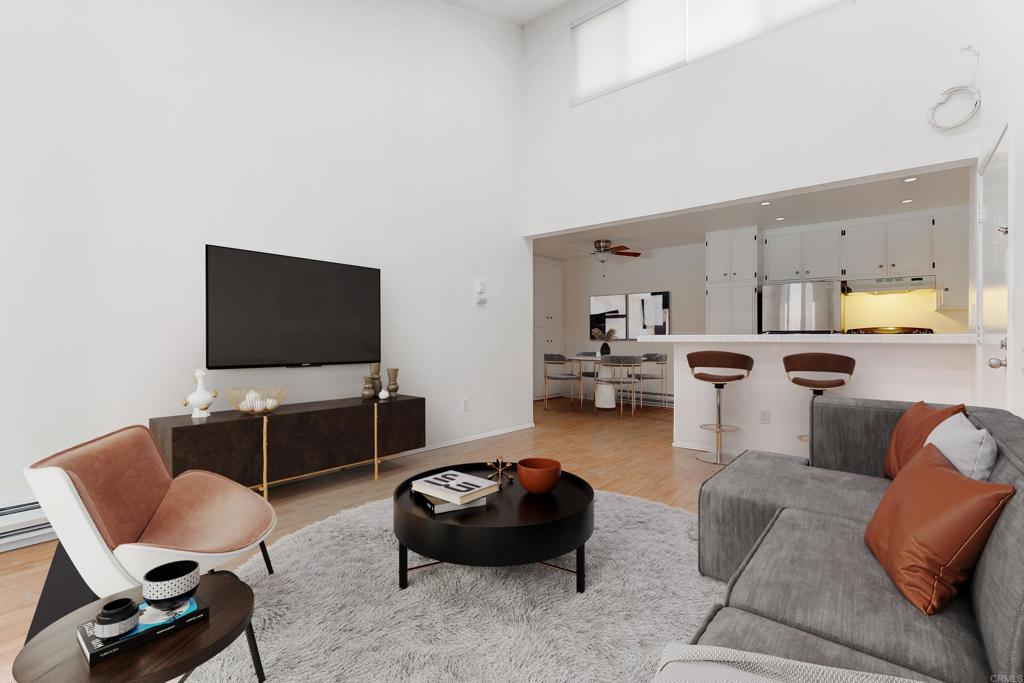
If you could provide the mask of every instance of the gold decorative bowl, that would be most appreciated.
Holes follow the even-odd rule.
[[[249,389],[244,388],[238,389],[229,389],[228,394],[229,402],[238,410],[247,414],[260,415],[272,412],[284,402],[287,392],[284,387],[276,386]]]

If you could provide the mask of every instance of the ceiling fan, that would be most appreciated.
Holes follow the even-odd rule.
[[[632,251],[628,246],[622,245],[612,246],[612,240],[594,240],[594,250],[591,254],[602,264],[602,277],[604,277],[604,265],[611,256],[640,257],[641,253],[636,251]]]

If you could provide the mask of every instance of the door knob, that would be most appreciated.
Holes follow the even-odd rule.
[[[882,268],[884,268],[884,264],[880,264],[878,267],[881,269]]]
[[[810,272],[811,271],[807,270],[806,269],[805,274],[810,274]]]
[[[895,268],[896,267],[894,263],[889,267]]]
[[[988,362],[989,367],[994,369],[998,369],[1006,366],[1006,360],[998,358],[990,358]]]

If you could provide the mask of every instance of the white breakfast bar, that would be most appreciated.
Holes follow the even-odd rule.
[[[724,434],[723,452],[732,455],[751,449],[806,456],[808,446],[797,438],[808,431],[811,390],[790,383],[781,359],[788,354],[815,352],[835,353],[853,357],[857,362],[854,374],[848,386],[826,393],[837,396],[946,403],[970,403],[974,398],[975,374],[978,337],[973,334],[945,334],[923,335],[764,334],[760,335],[677,335],[640,337],[639,342],[673,343],[674,391],[674,446],[706,451],[714,449],[714,433],[700,429],[700,424],[715,422],[714,386],[692,378],[686,355],[694,351],[729,351],[752,356],[755,365],[749,378],[729,385],[722,391],[723,423],[738,426],[740,431]]]

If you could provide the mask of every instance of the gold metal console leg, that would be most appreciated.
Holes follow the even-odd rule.
[[[263,418],[262,441],[262,492],[265,500],[269,498],[268,481],[268,416],[264,415]]]
[[[379,403],[375,402],[374,405],[374,479],[376,482],[379,478]]]

